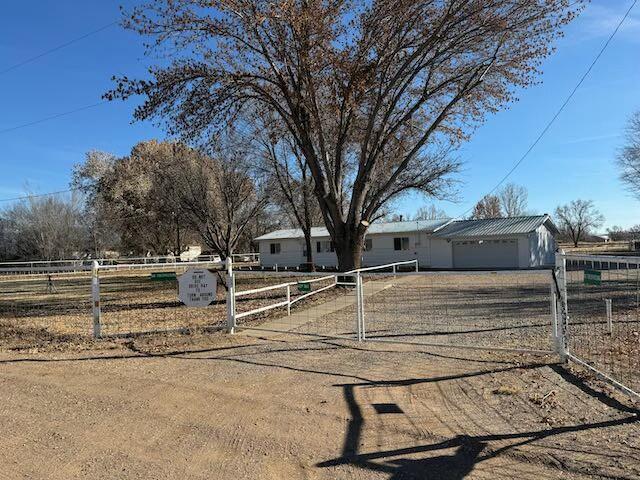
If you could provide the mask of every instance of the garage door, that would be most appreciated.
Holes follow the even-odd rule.
[[[499,240],[453,241],[453,262],[455,268],[518,268],[518,243],[516,239],[503,239]]]

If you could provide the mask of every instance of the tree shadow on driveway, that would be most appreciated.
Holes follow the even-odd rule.
[[[640,422],[640,411],[627,406],[608,396],[591,388],[579,378],[564,369],[559,365],[532,365],[518,368],[539,368],[545,366],[550,367],[565,380],[609,407],[627,415],[617,419],[531,431],[470,436],[471,435],[459,435],[430,444],[368,453],[359,453],[359,447],[362,443],[363,429],[365,421],[361,408],[356,399],[356,389],[361,388],[405,386],[426,382],[441,381],[443,378],[397,380],[368,382],[340,385],[351,416],[345,437],[341,457],[318,463],[318,467],[335,467],[341,465],[349,465],[375,472],[389,474],[389,480],[411,479],[458,480],[467,477],[478,464],[502,455],[516,448],[558,435],[596,429],[619,426]],[[473,375],[466,374],[447,376],[446,380],[486,374],[490,372],[477,372]],[[490,442],[503,442],[511,440],[515,442],[499,448],[491,448]],[[423,458],[415,458],[422,453],[431,455]],[[500,474],[493,472],[494,478],[500,478]],[[494,372],[512,369],[495,369]],[[447,451],[455,448],[451,454]]]

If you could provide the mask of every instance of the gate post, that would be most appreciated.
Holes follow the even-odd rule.
[[[92,266],[92,306],[93,328],[93,337],[97,339],[101,337],[101,316],[100,293],[99,266],[98,261],[93,261]]]
[[[358,341],[362,341],[366,338],[365,334],[364,321],[364,307],[363,303],[364,297],[362,293],[362,278],[360,272],[357,272],[356,275],[356,313]]]
[[[291,286],[289,285],[288,284],[286,288],[287,308],[287,315],[290,316],[291,314]]]
[[[568,346],[568,341],[569,331],[568,333],[569,321],[566,274],[566,260],[564,256],[564,251],[556,252],[555,279],[558,296],[556,303],[556,307],[558,322],[558,340],[557,350],[561,360],[563,363],[567,362]]]
[[[233,269],[233,265],[231,257],[227,257],[226,262],[226,272],[227,294],[226,302],[227,304],[227,333],[234,334],[236,327],[236,321],[235,314],[236,316],[235,299],[235,281]]]
[[[612,312],[612,299],[604,299],[605,305],[607,320],[608,334],[611,335],[613,334]]]

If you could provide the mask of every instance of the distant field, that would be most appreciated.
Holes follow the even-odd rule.
[[[640,256],[640,252],[634,252],[630,250],[630,246],[628,241],[622,242],[597,243],[593,242],[581,242],[578,247],[574,247],[572,243],[560,243],[559,245],[561,249],[568,253],[575,253],[601,255],[633,255]]]

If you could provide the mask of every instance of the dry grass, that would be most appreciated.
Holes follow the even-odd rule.
[[[628,241],[612,241],[607,243],[597,242],[581,242],[577,248],[571,243],[562,243],[559,245],[561,249],[568,253],[582,254],[605,255],[640,255],[640,252],[632,252]]]
[[[46,276],[7,278],[0,278],[0,348],[11,349],[23,349],[68,343],[78,345],[90,341],[92,333],[92,318],[90,276],[82,275],[53,275],[54,291],[49,291]],[[188,308],[180,303],[176,281],[155,281],[151,279],[149,270],[101,273],[101,293],[102,335],[108,337],[114,337],[146,333],[188,333],[221,330],[226,326],[226,310],[224,277],[219,277],[216,302],[205,308]],[[236,289],[240,291],[287,282],[304,280],[318,275],[301,276],[271,275],[256,272],[244,272],[236,275]],[[237,311],[245,311],[274,303],[285,298],[286,290],[280,289],[239,298],[237,302]],[[313,296],[305,304],[319,302],[333,295],[331,290]],[[268,316],[268,312],[261,315],[251,316],[250,321],[259,321]],[[293,288],[292,295],[298,295],[297,290]],[[282,314],[281,310],[270,313]]]

